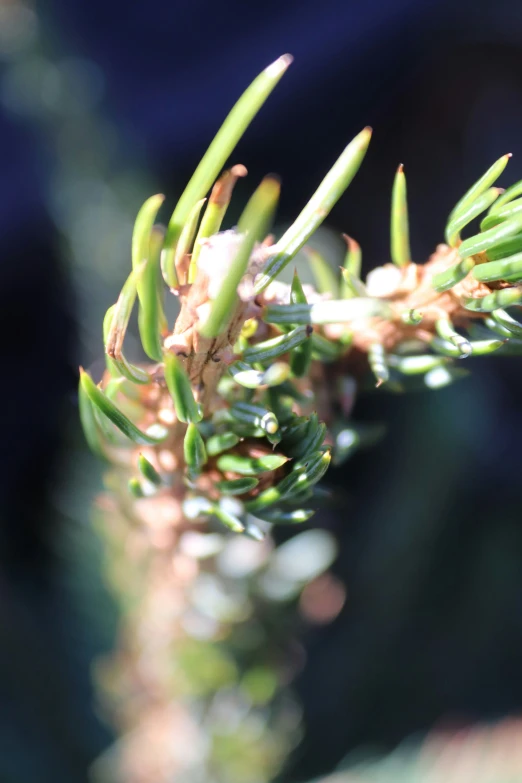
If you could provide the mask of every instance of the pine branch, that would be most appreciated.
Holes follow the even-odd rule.
[[[236,631],[252,601],[265,608],[274,597],[261,585],[273,569],[269,531],[274,524],[301,524],[309,520],[322,499],[319,485],[331,462],[342,464],[368,437],[349,418],[355,395],[366,388],[370,377],[381,390],[402,391],[417,387],[438,388],[461,378],[463,359],[493,352],[522,353],[522,325],[506,310],[522,304],[522,224],[519,182],[506,191],[492,186],[509,161],[504,155],[467,192],[447,218],[446,239],[423,265],[411,260],[405,174],[401,164],[392,187],[390,261],[361,280],[361,248],[349,236],[345,264],[338,274],[314,251],[307,252],[318,288],[301,285],[297,269],[291,286],[278,282],[277,275],[293,260],[357,174],[372,135],[367,127],[344,150],[295,221],[275,244],[269,232],[279,193],[279,181],[269,176],[255,189],[234,230],[220,231],[236,180],[247,172],[239,165],[221,174],[202,213],[205,197],[250,121],[292,60],[286,55],[267,68],[246,91],[225,121],[174,210],[166,234],[155,222],[163,196],[150,197],[139,212],[133,236],[132,271],[116,304],[107,313],[104,328],[107,369],[99,385],[82,369],[79,407],[89,445],[114,466],[107,481],[112,495],[101,500],[111,579],[125,608],[120,649],[104,673],[107,690],[115,692],[115,718],[122,730],[131,732],[121,760],[124,781],[195,781],[195,756],[184,757],[177,737],[198,736],[195,713],[182,699],[187,692],[196,704],[202,673],[190,679],[187,655],[200,656],[202,666],[233,673],[204,687],[205,716],[226,686],[262,670],[269,686],[263,708],[270,702],[278,719],[263,734],[265,762],[258,761],[246,735],[223,762],[221,737],[196,755],[217,781],[248,780],[247,771],[257,764],[255,781],[268,780],[297,736],[287,704],[280,707],[275,697],[281,667],[259,662],[259,649],[246,666],[231,654]],[[210,632],[201,605],[196,612],[205,630],[186,635],[195,600],[191,592],[201,581],[205,573],[215,590],[237,592],[231,615],[216,613]],[[238,534],[257,549],[264,575],[251,571],[235,579],[219,574],[218,555]],[[123,344],[131,310],[137,300],[142,347],[153,363],[134,365],[124,357]],[[166,292],[179,298],[181,310],[174,324],[168,324],[162,305]],[[289,592],[294,597],[328,565],[334,553],[328,551],[318,572],[298,579]],[[488,209],[478,233],[462,240],[461,231]]]

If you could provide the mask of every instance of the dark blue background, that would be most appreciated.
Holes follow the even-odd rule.
[[[445,216],[464,189],[499,155],[514,152],[506,183],[522,177],[522,8],[516,0],[453,2],[434,0],[338,0],[250,3],[88,1],[50,0],[37,7],[51,49],[60,56],[82,56],[99,66],[106,86],[101,111],[117,127],[120,141],[114,156],[119,163],[144,169],[171,196],[179,192],[229,107],[257,72],[283,52],[292,52],[295,62],[241,142],[234,160],[246,162],[253,182],[270,170],[282,175],[281,221],[293,217],[349,139],[369,123],[376,132],[361,172],[328,221],[335,229],[355,234],[363,246],[366,268],[387,260],[390,187],[398,161],[407,167],[414,257],[422,261],[442,238]],[[330,479],[343,490],[341,506],[323,522],[334,528],[343,543],[336,570],[348,584],[348,605],[332,627],[308,634],[309,665],[297,684],[305,707],[307,738],[291,762],[287,779],[303,779],[328,769],[352,748],[370,742],[389,748],[413,731],[427,729],[444,716],[459,718],[497,717],[522,707],[519,665],[522,649],[522,534],[519,495],[522,373],[518,359],[491,359],[475,363],[473,380],[441,392],[396,398],[374,393],[357,405],[359,419],[386,421],[390,432],[381,446],[356,458]],[[108,640],[85,628],[71,597],[53,577],[58,567],[54,543],[66,523],[48,503],[67,438],[77,437],[74,400],[79,348],[75,337],[74,296],[58,251],[59,235],[51,219],[47,193],[56,163],[48,129],[32,118],[3,110],[0,114],[1,173],[0,182],[0,314],[3,380],[0,491],[0,780],[29,782],[85,780],[87,764],[110,739],[90,708],[88,661]]]

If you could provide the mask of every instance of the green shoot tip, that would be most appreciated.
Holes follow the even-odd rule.
[[[284,73],[292,63],[294,58],[291,54],[288,53],[281,56],[265,68],[265,74],[271,77],[276,77],[280,74]]]

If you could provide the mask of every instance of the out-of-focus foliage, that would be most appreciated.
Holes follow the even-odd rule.
[[[346,769],[315,781],[315,783],[461,783],[467,779],[476,783],[520,783],[522,779],[522,720],[513,718],[491,725],[466,727],[459,730],[434,732],[419,744],[413,740],[403,743],[394,752],[383,758],[373,758],[363,761],[347,759],[340,769]],[[361,752],[352,755],[365,756]]]

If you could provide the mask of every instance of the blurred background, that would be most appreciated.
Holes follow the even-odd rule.
[[[458,197],[500,154],[514,153],[501,185],[522,178],[522,7],[517,0],[365,0],[266,0],[265,4],[157,1],[0,0],[0,322],[2,326],[2,424],[0,486],[0,780],[6,783],[77,783],[87,779],[87,767],[114,739],[95,709],[90,676],[91,661],[111,647],[118,614],[101,578],[102,546],[89,525],[89,507],[101,484],[101,466],[88,454],[78,426],[75,391],[78,364],[97,367],[102,353],[101,322],[129,269],[131,229],[138,207],[152,192],[164,192],[171,208],[229,108],[257,73],[280,54],[291,51],[296,61],[241,141],[232,161],[246,164],[250,176],[236,187],[240,204],[265,172],[275,171],[282,177],[281,225],[295,216],[347,142],[366,124],[376,131],[362,170],[327,222],[337,235],[344,230],[361,242],[366,270],[388,259],[389,199],[396,165],[403,161],[408,179],[412,248],[415,260],[425,260],[442,239],[445,218]],[[520,455],[522,367],[517,357],[477,360],[470,379],[443,390],[401,397],[379,392],[359,399],[355,413],[359,421],[386,425],[385,439],[328,476],[343,501],[317,521],[337,535],[340,553],[332,569],[348,589],[345,606],[333,624],[309,627],[302,639],[308,659],[295,687],[303,706],[305,738],[289,761],[280,781],[292,783],[325,774],[360,747],[383,754],[435,727],[501,719],[522,711],[522,521],[520,509]]]

